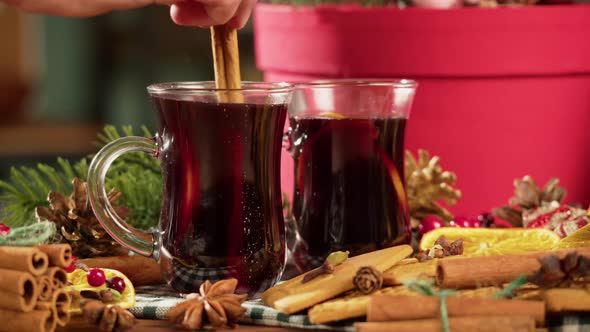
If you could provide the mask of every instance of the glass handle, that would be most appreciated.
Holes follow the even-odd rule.
[[[88,197],[93,210],[98,220],[104,229],[110,234],[113,239],[126,248],[144,256],[151,257],[159,261],[158,236],[154,233],[142,231],[130,226],[120,217],[117,214],[108,200],[105,188],[105,178],[108,170],[111,165],[117,158],[126,153],[139,151],[148,153],[154,156],[157,156],[157,145],[155,139],[141,137],[132,136],[120,138],[104,146],[95,156],[90,164],[87,183],[88,189]]]

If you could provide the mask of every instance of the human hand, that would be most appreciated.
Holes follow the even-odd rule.
[[[256,0],[0,0],[27,12],[69,17],[83,17],[94,16],[117,10],[125,10],[143,7],[154,4],[169,5],[171,18],[176,24],[190,26],[209,27],[213,25],[228,24],[235,28],[242,28],[247,22]]]
[[[171,18],[177,25],[192,26],[196,26],[204,28],[209,27],[214,25],[227,24],[234,28],[239,29],[245,26],[256,3],[256,0],[182,0],[173,2],[170,11]]]

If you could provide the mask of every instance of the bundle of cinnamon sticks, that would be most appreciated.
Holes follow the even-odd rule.
[[[310,323],[319,324],[367,316],[367,321],[355,324],[356,330],[366,332],[389,331],[441,331],[442,322],[441,307],[443,301],[446,306],[445,322],[453,332],[468,331],[541,331],[547,313],[552,314],[575,311],[590,311],[590,282],[585,287],[568,288],[568,283],[546,289],[535,283],[535,276],[544,276],[543,269],[549,266],[544,258],[551,256],[558,267],[579,266],[578,274],[571,274],[577,279],[582,268],[587,273],[590,257],[590,248],[547,251],[505,256],[474,257],[454,256],[420,262],[413,258],[405,258],[411,253],[403,246],[376,251],[352,258],[333,269],[332,274],[321,274],[307,283],[303,282],[309,274],[317,274],[316,269],[267,290],[262,297],[263,302],[288,315],[306,308]],[[407,288],[404,283],[418,281],[423,285],[430,285],[430,290]],[[356,282],[357,277],[368,285],[379,285],[368,294]],[[554,282],[555,273],[548,271],[547,276],[550,282]],[[507,286],[514,281],[514,291],[506,290]],[[446,292],[453,292],[443,300],[439,295]],[[561,278],[571,283],[566,273]],[[577,263],[572,263],[572,258],[579,259]],[[370,268],[367,274],[367,264]]]
[[[71,301],[69,294],[64,289],[67,282],[67,275],[64,269],[72,263],[71,247],[66,244],[53,244],[33,247],[20,247],[0,246],[0,300],[0,331],[5,332],[19,331],[26,332],[50,332],[55,330],[57,326],[65,326],[70,318],[68,309]]]
[[[367,322],[355,323],[356,330],[360,332],[395,331],[441,331],[441,302],[445,301],[447,318],[450,329],[454,332],[469,331],[535,331],[542,330],[546,313],[553,314],[576,311],[590,311],[590,287],[572,288],[558,286],[547,288],[540,288],[536,285],[528,283],[513,293],[513,299],[496,299],[488,294],[482,297],[471,298],[463,295],[477,290],[484,294],[486,289],[492,289],[496,293],[510,282],[521,276],[527,276],[528,281],[540,272],[545,257],[552,256],[563,262],[567,257],[584,257],[584,263],[590,258],[590,248],[578,248],[574,250],[557,250],[515,255],[480,257],[467,257],[438,260],[433,276],[439,289],[454,288],[455,294],[443,300],[439,296],[411,295],[389,292],[373,295],[366,300],[366,310]],[[555,280],[556,274],[546,275],[550,282]]]

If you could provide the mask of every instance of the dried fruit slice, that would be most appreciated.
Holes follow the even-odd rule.
[[[420,244],[420,249],[424,250],[432,247],[440,236],[444,236],[451,242],[461,238],[463,239],[464,255],[469,256],[482,256],[503,255],[546,250],[550,250],[559,242],[560,238],[556,233],[550,230],[541,228],[530,229],[526,228],[495,229],[483,228],[465,228],[443,227],[424,234]]]
[[[320,118],[339,119],[343,119],[347,117],[343,115],[335,112],[322,112],[318,114],[319,119]]]
[[[558,243],[556,244],[556,248],[569,248],[586,247],[590,247],[590,223],[589,225],[584,226],[568,236],[564,238]]]
[[[109,289],[106,282],[99,287],[94,287],[89,284],[87,278],[87,272],[81,269],[77,269],[73,272],[68,274],[68,281],[70,285],[67,287],[67,291],[72,295],[72,303],[70,307],[70,312],[73,314],[81,313],[80,306],[81,293],[88,292],[100,293],[100,291],[109,290],[113,293],[113,300],[105,303],[109,305],[119,305],[121,308],[128,309],[135,305],[135,290],[132,283],[124,274],[119,271],[111,269],[101,269],[104,273],[107,280],[116,277],[120,278],[125,282],[125,287],[122,293]]]

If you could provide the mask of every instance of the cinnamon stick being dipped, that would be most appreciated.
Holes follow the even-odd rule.
[[[0,269],[6,269],[27,272],[35,276],[42,275],[47,270],[48,264],[48,258],[46,254],[37,248],[29,247],[0,246],[0,265]]]
[[[12,310],[26,312],[33,310],[39,296],[39,291],[37,286],[37,282],[31,274],[26,272],[0,269],[0,309]]]
[[[69,267],[72,262],[72,250],[70,244],[49,244],[47,245],[40,245],[35,247],[44,252],[48,257],[50,267],[51,266],[55,266],[63,268]]]
[[[471,316],[469,317],[453,317],[449,318],[449,328],[453,332],[535,332],[535,322],[533,318],[524,316]],[[428,319],[426,320],[410,320],[390,322],[369,322],[355,323],[354,325],[356,332],[439,332],[442,330],[442,322],[438,319]]]
[[[215,80],[217,89],[241,89],[241,81],[239,57],[239,52],[237,34],[237,30],[226,25],[211,26],[211,35],[214,64]],[[239,103],[243,102],[243,95],[238,91],[230,91],[226,92],[220,91],[219,94],[220,102],[226,102]]]
[[[475,257],[439,260],[436,275],[437,284],[442,288],[472,288],[486,286],[495,286],[510,282],[517,278],[522,274],[529,276],[535,273],[541,266],[537,258],[549,255],[554,255],[562,259],[573,250],[564,250],[546,251],[514,255],[497,256]],[[577,248],[578,255],[590,256],[590,248]]]
[[[545,304],[541,301],[503,300],[475,298],[451,297],[447,297],[446,302],[449,317],[478,316],[523,316],[532,317],[538,326],[542,326],[545,319]],[[440,313],[440,298],[431,296],[402,296],[376,295],[371,298],[367,312],[367,321],[397,321],[419,319],[430,319],[439,317]]]
[[[52,313],[48,310],[36,310],[26,313],[0,309],[0,332],[51,332],[55,330],[56,326],[56,322]]]

